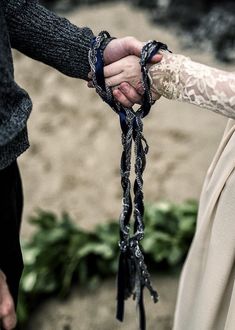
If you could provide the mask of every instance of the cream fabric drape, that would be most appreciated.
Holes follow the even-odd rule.
[[[235,330],[235,324],[235,120],[230,119],[228,123],[218,150],[206,175],[200,199],[196,233],[182,271],[179,288],[173,330]],[[166,97],[192,103],[219,113],[231,118],[235,118],[235,74],[222,71],[194,62],[184,56],[164,53],[162,63],[152,66],[149,73],[152,84],[152,91],[155,95],[162,94]]]

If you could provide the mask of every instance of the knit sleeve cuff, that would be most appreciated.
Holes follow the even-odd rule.
[[[91,41],[94,36],[91,30],[87,27],[80,28],[72,24],[65,18],[59,16],[38,4],[38,1],[34,0],[27,1],[25,0],[9,0],[6,9],[6,16],[12,48],[13,47],[32,58],[40,61],[57,69],[66,75],[87,80],[90,69],[88,58],[88,54],[90,47]]]

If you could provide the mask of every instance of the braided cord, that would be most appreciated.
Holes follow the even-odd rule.
[[[94,38],[89,53],[89,58],[91,69],[93,76],[93,83],[99,96],[119,115],[120,124],[122,132],[122,145],[123,149],[121,159],[120,167],[121,183],[123,192],[122,205],[122,211],[119,218],[120,230],[120,238],[119,245],[120,249],[119,266],[117,281],[118,286],[117,291],[117,318],[122,322],[124,317],[124,301],[132,295],[136,300],[139,307],[140,315],[140,330],[146,330],[146,325],[143,298],[143,290],[145,286],[148,289],[155,303],[158,301],[158,295],[151,285],[150,276],[145,263],[144,257],[140,243],[144,236],[144,223],[143,219],[144,213],[143,174],[146,164],[146,157],[149,148],[146,140],[143,135],[143,124],[142,120],[149,112],[152,104],[154,103],[151,96],[150,87],[148,76],[147,64],[154,54],[163,49],[167,51],[167,46],[157,41],[149,41],[142,49],[140,61],[144,91],[142,106],[136,112],[131,108],[123,107],[120,103],[115,101],[112,94],[112,89],[105,85],[103,69],[104,65],[103,57],[101,52],[102,46],[110,35],[106,32],[101,32],[98,37]],[[132,204],[130,178],[131,168],[132,144],[134,144],[135,164],[135,179],[133,189],[134,195],[134,199]],[[130,233],[131,225],[131,218],[132,212],[134,217],[133,234]]]

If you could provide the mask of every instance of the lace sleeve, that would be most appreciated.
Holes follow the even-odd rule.
[[[206,108],[231,118],[235,119],[235,73],[231,73],[213,68],[205,65],[194,62],[191,59],[181,55],[173,54],[164,52],[161,62],[151,67],[149,71],[149,75],[151,83],[151,87],[153,96],[159,94],[164,96],[169,99],[175,99],[191,103],[201,107]]]

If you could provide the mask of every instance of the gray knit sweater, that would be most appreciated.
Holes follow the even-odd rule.
[[[29,144],[28,140],[26,123],[32,108],[32,103],[28,94],[15,83],[14,78],[14,74],[11,51],[11,46],[34,59],[38,60],[55,68],[69,76],[83,79],[87,79],[87,75],[90,70],[88,60],[88,52],[93,34],[89,28],[78,28],[65,19],[57,16],[43,7],[39,5],[37,0],[0,0],[0,169],[6,167],[28,148]]]

